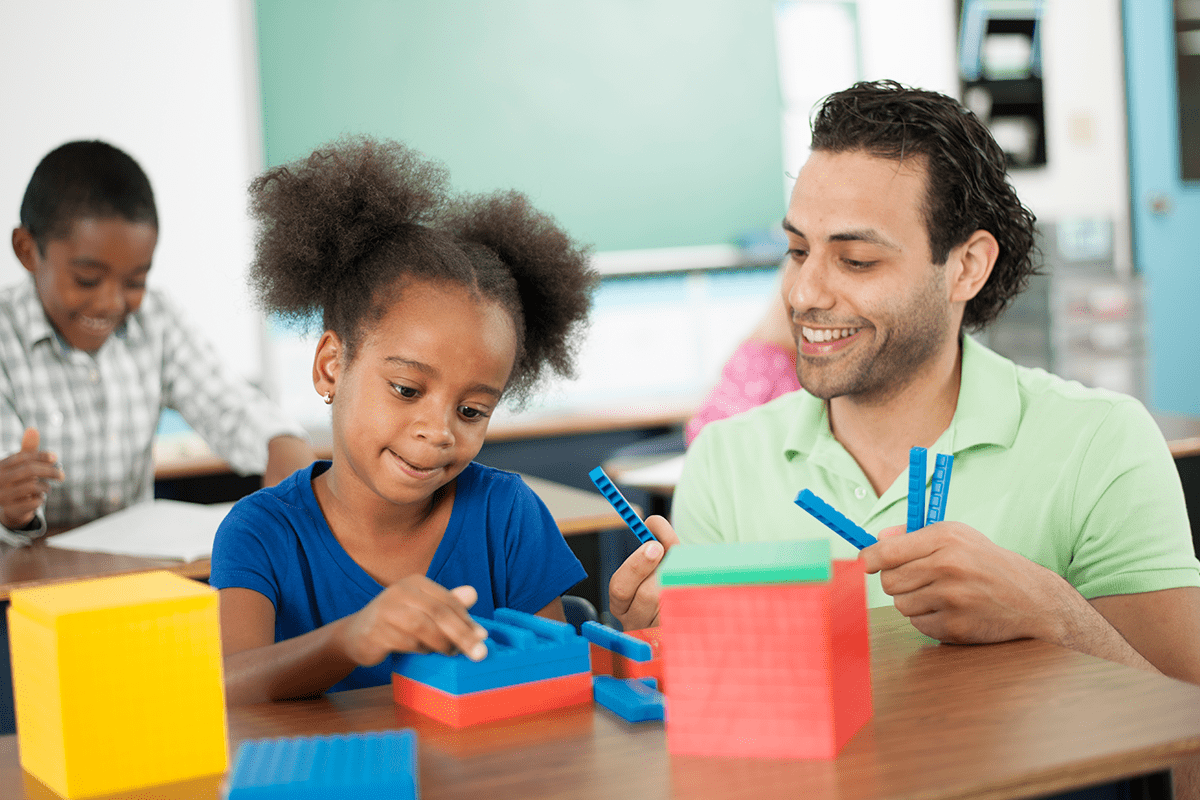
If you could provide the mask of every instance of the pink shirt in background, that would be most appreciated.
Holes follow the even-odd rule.
[[[784,394],[801,388],[796,372],[796,353],[794,349],[782,347],[776,344],[757,340],[746,340],[738,348],[723,367],[720,379],[685,427],[685,441],[689,445],[704,426],[710,422],[728,417],[760,405]]]

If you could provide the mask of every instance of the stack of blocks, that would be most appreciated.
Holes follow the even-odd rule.
[[[831,561],[828,541],[676,545],[660,565],[662,640],[669,693],[666,726],[669,751],[678,754],[831,759],[871,717],[870,669],[864,569],[859,561]]]
[[[654,659],[656,649],[661,657],[661,645],[655,636],[654,646],[646,639],[612,629],[594,622],[583,622],[581,633],[590,642],[594,693],[596,702],[631,723],[665,719],[665,703],[656,674],[661,674],[661,658]],[[636,677],[627,677],[630,673],[636,673]]]
[[[65,798],[84,798],[221,773],[226,769],[226,727],[217,592],[204,585],[163,571],[14,591],[8,613],[21,767]]]
[[[480,662],[472,662],[463,655],[413,654],[402,656],[393,675],[394,701],[456,728],[591,702],[592,690],[588,643],[568,624],[508,609],[497,609],[493,619],[474,617],[488,632],[488,655]]]

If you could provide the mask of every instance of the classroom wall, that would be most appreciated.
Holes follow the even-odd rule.
[[[245,213],[245,185],[261,167],[260,125],[249,4],[246,0],[211,0],[190,3],[155,0],[39,0],[35,2],[0,2],[0,95],[5,96],[4,157],[0,162],[0,220],[7,231],[18,223],[20,201],[31,172],[44,154],[66,140],[102,138],[130,152],[147,171],[156,193],[161,230],[150,282],[185,304],[190,318],[214,342],[223,358],[236,372],[256,379],[261,370],[260,320],[249,304],[243,277],[251,252],[251,227]],[[13,255],[5,233],[5,255],[0,256],[0,284],[7,285],[27,276]]]
[[[146,166],[158,194],[163,228],[152,281],[188,303],[191,316],[236,370],[269,384],[302,368],[311,347],[260,349],[258,320],[249,303],[242,278],[251,253],[251,227],[244,214],[246,182],[262,167],[261,123],[253,0],[217,0],[200,4],[115,0],[101,4],[48,0],[0,5],[0,85],[14,101],[5,134],[7,154],[0,162],[0,200],[9,225],[16,224],[20,195],[36,161],[52,146],[72,138],[101,137],[127,149]],[[1129,269],[1128,184],[1118,0],[1057,0],[1047,4],[1043,27],[1049,163],[1045,168],[1013,174],[1019,193],[1043,220],[1102,217],[1114,221],[1117,268]],[[554,388],[555,405],[613,390],[614,357],[601,343],[616,347],[657,337],[658,353],[676,356],[682,369],[695,369],[688,387],[705,386],[734,342],[751,327],[757,314],[754,292],[771,292],[771,282],[759,272],[735,290],[727,278],[717,284],[683,277],[650,283],[638,307],[619,304],[629,292],[617,285],[597,299],[601,318],[584,353],[580,389]],[[857,77],[887,78],[955,93],[954,55],[957,27],[953,0],[861,0],[828,4],[849,8],[858,27]],[[0,284],[24,276],[14,257],[0,257]],[[790,179],[781,176],[773,203],[781,205]],[[777,141],[786,139],[787,124],[781,106]],[[770,4],[746,3],[746,13],[760,15]],[[824,40],[814,35],[796,45],[815,47]],[[718,292],[737,298],[723,307]],[[781,160],[786,176],[796,165]],[[299,147],[285,137],[280,147]],[[639,391],[636,379],[625,388]]]

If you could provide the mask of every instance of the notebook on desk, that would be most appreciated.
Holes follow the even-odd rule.
[[[48,539],[47,546],[72,550],[190,561],[210,557],[217,527],[234,504],[228,503],[208,505],[161,499],[137,504]]]

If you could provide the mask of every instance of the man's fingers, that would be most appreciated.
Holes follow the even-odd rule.
[[[610,609],[619,616],[627,611],[639,589],[653,574],[665,551],[663,545],[656,540],[641,546],[617,569],[610,580],[609,592],[610,596]]]
[[[663,517],[659,515],[652,515],[645,520],[646,526],[665,549],[669,549],[680,542],[670,523]]]

